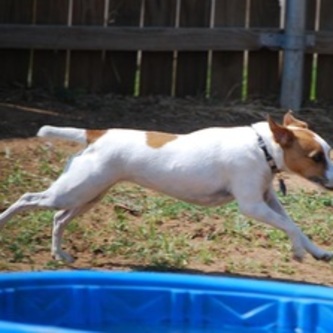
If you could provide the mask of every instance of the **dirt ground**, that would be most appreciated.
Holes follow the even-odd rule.
[[[167,131],[175,133],[184,133],[200,128],[211,126],[247,125],[265,118],[269,112],[276,120],[280,120],[285,111],[265,104],[261,101],[254,101],[250,103],[223,103],[190,98],[180,100],[169,98],[156,97],[138,98],[126,98],[110,95],[100,96],[62,93],[56,96],[40,91],[17,90],[13,91],[0,91],[0,146],[4,148],[4,144],[17,154],[26,154],[28,149],[40,144],[39,139],[32,138],[40,127],[45,124],[91,128],[99,128],[120,127]],[[299,114],[300,118],[309,122],[311,127],[331,143],[333,142],[333,107],[311,106],[302,110]],[[333,285],[333,278],[327,278],[327,268],[323,271],[326,277],[320,278],[320,265],[328,265],[323,263],[319,264],[315,269],[311,269],[311,264],[307,265],[295,263],[297,274],[293,275],[293,280],[312,282],[317,280]],[[312,191],[317,189],[314,185],[295,177],[287,176],[288,190],[301,189]],[[105,259],[105,265],[102,260],[96,269],[131,269],[135,265],[124,262],[117,262],[117,258],[112,258],[112,261]],[[223,264],[219,266],[199,267],[193,267],[193,271],[215,274],[226,274]],[[83,269],[86,264],[85,257],[92,254],[80,253],[81,260],[74,267]],[[251,253],[250,256],[261,256],[261,260],[272,260],[258,248],[258,253]],[[76,150],[76,145],[63,143],[63,149],[68,150],[69,154]],[[27,269],[26,265],[20,265],[16,269]],[[261,276],[270,277],[269,271]],[[34,157],[31,155],[32,167]],[[246,271],[240,274],[246,276]]]
[[[51,95],[43,91],[19,89],[9,91],[0,89],[0,139],[33,137],[41,125],[47,124],[51,125],[72,126],[90,128],[102,128],[119,127],[166,131],[176,133],[184,133],[205,127],[216,126],[248,125],[254,122],[262,120],[270,113],[276,120],[280,120],[286,111],[273,106],[272,102],[256,101],[246,102],[222,103],[221,101],[189,98],[183,99],[176,99],[168,97],[150,97],[136,98],[115,96],[111,94],[107,95],[86,95],[78,93],[71,93],[61,91]],[[312,105],[299,111],[298,115],[309,123],[312,129],[322,135],[329,141],[333,141],[333,105]]]

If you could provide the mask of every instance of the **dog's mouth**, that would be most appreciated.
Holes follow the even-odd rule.
[[[308,177],[308,181],[309,180],[314,183],[319,185],[324,188],[329,190],[333,190],[333,182],[330,182],[326,177],[314,176],[310,176],[312,177]]]

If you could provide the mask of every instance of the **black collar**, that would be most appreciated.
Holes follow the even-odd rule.
[[[253,126],[251,126],[252,128],[255,132],[257,136],[258,140],[258,144],[261,149],[264,153],[266,160],[273,174],[279,173],[280,171],[277,166],[273,158],[269,152],[268,151],[265,143],[261,135],[257,132]]]

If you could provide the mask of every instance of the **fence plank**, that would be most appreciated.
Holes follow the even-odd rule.
[[[279,77],[279,51],[274,52],[266,49],[259,51],[249,52],[248,65],[248,97],[257,97],[266,98],[278,95],[280,86]],[[256,0],[250,2],[250,27],[279,27],[279,20],[280,10],[278,1]]]
[[[207,68],[208,52],[178,52],[177,63],[177,68],[176,87],[175,92],[176,96],[183,97],[189,95],[193,96],[205,94],[207,79]],[[194,0],[181,0],[180,19],[180,27],[209,27],[210,11],[210,1]]]
[[[105,67],[103,75],[103,91],[111,91],[118,94],[133,95],[135,87],[135,80],[137,68],[137,51],[115,51],[109,52],[109,51],[105,53]],[[109,0],[109,12],[108,25],[114,27],[138,27],[140,23],[141,0]]]
[[[26,86],[27,82],[30,58],[30,50],[18,50],[8,49],[0,51],[0,68],[1,84],[6,85],[13,84],[17,84],[21,86]],[[0,0],[0,23],[32,24],[32,20],[33,0],[28,0],[24,1],[20,0]]]
[[[310,100],[311,95],[313,67],[313,54],[305,54],[304,60],[303,83],[303,101],[306,102]],[[306,19],[306,29],[309,31],[314,31],[315,27],[316,9],[316,4],[317,0],[307,0]]]
[[[333,101],[332,87],[333,67],[333,55],[326,55],[319,54],[318,57],[317,85],[317,98],[320,100]],[[321,0],[320,23],[320,30],[327,31],[333,31],[333,22],[332,18],[333,14],[333,0]]]
[[[102,83],[103,63],[101,51],[73,51],[72,50],[70,60],[69,88],[81,89],[92,92],[100,91]],[[104,18],[104,10],[105,0],[73,0],[73,10],[72,25],[96,25],[103,26]]]
[[[210,50],[221,51],[232,51],[257,50],[262,47],[261,38],[262,33],[279,35],[279,29],[265,28],[232,28],[226,27],[213,29],[209,28],[192,28],[148,27],[144,28],[136,27],[116,27],[108,28],[93,26],[69,26],[21,25],[0,25],[0,42],[1,48],[12,48],[21,49],[32,48],[36,49],[63,50],[69,49],[76,50],[97,50],[130,51],[142,50],[147,51],[206,51]],[[318,33],[316,37],[317,45],[311,49],[311,52],[333,52],[332,42],[333,34]]]
[[[224,100],[229,99],[233,100],[242,98],[243,69],[244,57],[244,52],[233,51],[225,52],[214,51],[212,55],[211,82],[211,96],[220,98]],[[246,13],[246,1],[242,0],[218,0],[215,5],[215,12],[214,27],[245,27]]]
[[[158,94],[161,95],[171,95],[172,91],[173,53],[172,51],[170,52],[142,52],[142,56],[140,82],[140,95]],[[168,26],[170,27],[175,26],[177,0],[145,0],[145,8],[144,27],[154,26],[157,27]]]
[[[55,50],[51,51],[47,50],[35,50],[34,54],[33,68],[32,85],[46,87],[51,91],[64,86],[66,65],[66,51],[62,50]],[[67,25],[68,9],[68,0],[58,0],[56,3],[52,0],[37,0],[36,7],[36,24],[51,25]]]

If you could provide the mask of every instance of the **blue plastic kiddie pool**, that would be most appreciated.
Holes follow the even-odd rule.
[[[263,332],[280,333],[333,333],[333,289],[314,285],[293,284],[246,279],[190,275],[155,273],[71,271],[63,272],[0,273],[0,333],[12,332],[48,333],[93,332],[135,333],[241,333],[246,332],[259,333]]]

